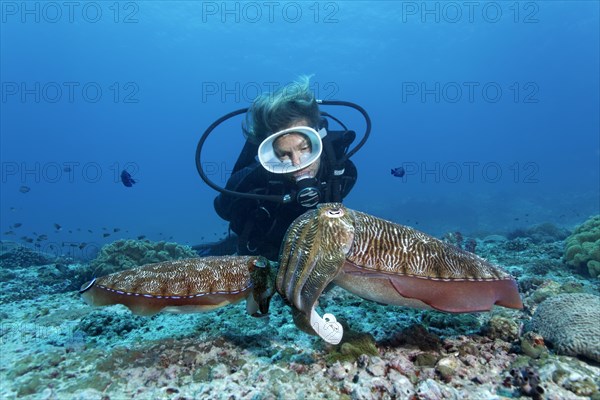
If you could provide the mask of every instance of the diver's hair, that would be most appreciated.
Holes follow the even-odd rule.
[[[314,95],[310,89],[310,76],[300,76],[297,80],[271,93],[265,93],[256,98],[247,113],[243,129],[247,139],[254,143],[259,143],[268,136],[279,131],[300,120],[307,120],[310,127],[317,129],[320,119],[320,112]]]

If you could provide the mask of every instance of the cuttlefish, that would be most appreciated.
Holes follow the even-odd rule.
[[[223,256],[213,257],[192,258],[149,264],[136,268],[115,273],[99,278],[95,278],[81,287],[80,292],[85,302],[95,306],[122,304],[128,307],[134,314],[149,316],[162,311],[176,313],[189,313],[210,311],[230,304],[234,304],[246,299],[247,312],[252,316],[267,315],[271,297],[275,293],[274,286],[275,274],[268,259],[258,256]]]
[[[301,330],[318,335],[328,342],[338,344],[343,334],[342,327],[331,313],[322,317],[314,310],[324,289],[332,282],[363,298],[386,304],[459,313],[486,311],[496,305],[519,309],[523,307],[515,280],[509,274],[474,254],[462,250],[416,230],[360,212],[349,209],[338,203],[327,203],[296,218],[286,233],[280,256],[280,265],[275,288],[292,308],[295,323]]]
[[[267,315],[270,300],[276,290],[291,308],[296,325],[306,332],[318,335],[329,343],[336,344],[342,340],[343,328],[334,315],[327,313],[321,317],[315,310],[320,296],[328,285],[333,283],[365,299],[387,304],[460,313],[487,311],[495,305],[519,309],[523,307],[515,280],[509,274],[483,259],[414,229],[349,209],[338,203],[327,203],[298,217],[289,228],[282,245],[279,270],[275,271],[273,263],[262,257],[246,256],[204,257],[152,264],[95,279],[83,285],[80,292],[87,303],[93,305],[124,304],[137,314],[152,315],[161,311],[178,312],[195,312],[208,311],[247,299],[247,311],[254,316]]]

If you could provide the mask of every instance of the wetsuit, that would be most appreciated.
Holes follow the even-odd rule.
[[[273,260],[278,260],[280,246],[288,228],[295,219],[309,209],[299,204],[295,200],[285,204],[267,201],[252,200],[221,194],[214,199],[214,206],[218,215],[225,220],[230,221],[230,229],[238,235],[237,253],[241,255],[259,254]],[[289,179],[267,171],[256,161],[232,174],[225,187],[233,191],[270,195],[284,195],[292,192],[295,186]],[[320,202],[342,201],[348,194],[356,182],[357,176],[357,169],[349,159],[344,164],[344,173],[340,176],[334,177],[333,171],[325,153],[323,153],[317,177],[320,184]]]

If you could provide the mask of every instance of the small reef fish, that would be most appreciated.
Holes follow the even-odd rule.
[[[121,173],[120,177],[122,182],[124,186],[128,187],[132,187],[133,185],[137,183],[132,177],[128,171],[127,170],[123,170]]]
[[[396,168],[392,168],[391,171],[391,175],[393,175],[395,177],[403,177],[405,174],[405,169],[402,167],[398,167]]]
[[[31,189],[30,187],[23,185],[24,186],[20,186],[19,190],[20,192],[26,194],[24,193],[28,193]]]

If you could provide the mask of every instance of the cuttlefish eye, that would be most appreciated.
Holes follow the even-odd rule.
[[[333,209],[327,210],[327,211],[326,215],[331,218],[339,218],[343,216],[344,214],[344,213],[343,209],[339,208],[335,208]]]

